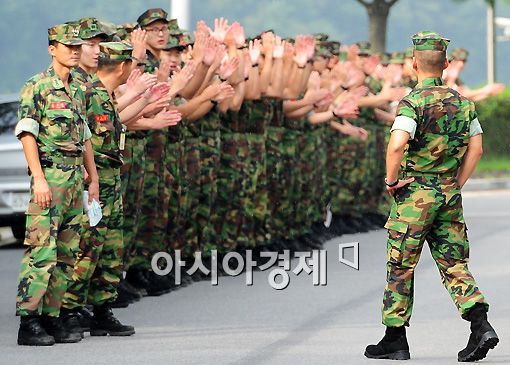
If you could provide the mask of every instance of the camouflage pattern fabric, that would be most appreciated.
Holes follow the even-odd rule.
[[[52,195],[50,208],[43,209],[33,202],[33,178],[31,184],[32,197],[27,210],[27,215],[25,243],[27,247],[21,262],[16,307],[16,315],[41,315],[58,316],[64,294],[73,271],[75,257],[78,248],[83,210],[82,198],[83,194],[83,142],[90,137],[90,131],[86,125],[83,110],[85,97],[83,91],[70,75],[69,82],[70,95],[52,67],[46,71],[31,78],[22,89],[16,131],[17,136],[24,132],[32,133],[36,139],[40,156],[52,161],[51,166],[42,168]]]
[[[426,239],[438,267],[444,284],[463,318],[476,303],[486,303],[467,267],[469,259],[469,245],[463,213],[461,192],[455,178],[468,146],[471,123],[476,119],[475,104],[443,84],[440,78],[430,78],[424,80],[415,90],[401,101],[396,115],[411,118],[417,125],[415,136],[410,140],[402,165],[405,176],[415,176],[415,181],[397,191],[386,227],[389,235],[388,242],[387,284],[384,296],[382,313],[383,323],[389,326],[408,325],[412,310],[413,300],[414,270],[419,258],[423,243]]]
[[[100,222],[94,227],[89,227],[88,216],[84,216],[84,232],[80,241],[80,247],[71,282],[64,298],[63,307],[70,309],[83,306],[86,304],[101,305],[107,302],[113,302],[117,295],[116,288],[122,276],[123,244],[123,227],[122,192],[119,168],[122,164],[120,145],[121,136],[123,129],[117,109],[115,99],[111,99],[106,88],[96,75],[92,75],[89,83],[85,78],[87,107],[87,121],[92,133],[91,141],[99,177],[100,193],[100,200],[103,216]],[[87,73],[78,67],[75,72],[85,77]]]

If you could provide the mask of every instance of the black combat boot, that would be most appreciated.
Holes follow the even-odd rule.
[[[499,341],[499,339],[495,331],[488,321],[487,318],[487,310],[484,304],[478,303],[469,311],[467,319],[471,322],[470,329],[471,327],[471,333],[466,347],[458,353],[458,362],[471,362],[480,360],[486,357],[489,350],[494,348]]]
[[[63,325],[67,331],[71,333],[75,333],[79,334],[81,338],[84,338],[84,333],[79,320],[80,314],[78,310],[67,309],[65,308],[61,308],[60,315],[61,320]]]
[[[133,286],[138,289],[144,290],[146,294],[150,296],[159,296],[165,293],[165,290],[152,283],[147,276],[148,271],[138,268],[130,268],[126,275],[126,280]]]
[[[404,326],[400,327],[387,327],[386,330],[385,335],[377,345],[368,345],[365,352],[366,357],[374,359],[408,360],[410,357],[409,348],[406,336],[406,331]]]
[[[79,314],[78,319],[83,332],[89,332],[90,330],[90,324],[92,317],[92,313],[85,307],[81,308],[76,309],[76,312]]]
[[[94,314],[90,326],[90,336],[105,336],[109,334],[111,336],[129,336],[135,333],[134,327],[127,325],[121,324],[119,320],[115,318],[113,314],[110,306],[105,304],[101,306],[94,306]]]
[[[40,320],[40,316],[28,315],[30,316],[21,316],[20,321],[20,325],[18,333],[18,337],[17,341],[18,345],[35,346],[50,346],[55,344],[55,340],[52,336],[48,334],[42,326]]]
[[[53,336],[56,343],[74,343],[78,342],[82,340],[80,333],[70,332],[64,327],[61,317],[41,316],[41,323],[44,328],[49,335]]]

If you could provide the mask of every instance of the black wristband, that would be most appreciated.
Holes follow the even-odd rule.
[[[218,102],[215,100],[211,99],[209,100],[213,105],[214,106],[218,105]]]
[[[299,66],[298,64],[298,68],[301,69],[305,69],[306,68],[306,64],[305,66]]]
[[[333,111],[332,112],[332,113],[335,118],[342,119],[342,118]]]
[[[220,81],[225,82],[229,79],[223,79],[220,77],[219,76]]]
[[[398,186],[399,180],[398,178],[394,183],[390,184],[388,183],[386,179],[385,178],[385,183],[387,187],[395,187],[397,184]]]
[[[257,67],[260,65],[257,63],[253,64],[252,63],[252,67]]]
[[[249,80],[249,76],[245,78],[244,81],[248,81]]]

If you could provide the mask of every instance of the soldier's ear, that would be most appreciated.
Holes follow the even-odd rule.
[[[445,58],[444,65],[443,64],[443,69],[444,69],[448,68],[449,64],[449,62],[447,58]]]
[[[53,57],[55,57],[55,52],[56,48],[55,45],[51,44],[53,45],[49,45],[48,48],[48,53]]]
[[[413,62],[412,60],[413,64],[413,69],[416,71],[418,71],[417,62],[415,57],[413,57]]]

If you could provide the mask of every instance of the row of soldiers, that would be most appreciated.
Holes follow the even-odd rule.
[[[32,198],[27,211],[26,250],[21,265],[16,312],[22,317],[17,342],[22,345],[51,345],[56,342],[78,342],[87,330],[92,335],[133,335],[135,328],[119,323],[110,308],[123,307],[145,295],[159,296],[177,287],[173,275],[159,276],[152,269],[152,258],[157,252],[180,253],[183,259],[193,259],[197,252],[205,256],[249,249],[256,253],[285,249],[300,250],[319,247],[324,238],[383,226],[389,202],[383,186],[385,146],[397,102],[416,84],[411,53],[395,53],[390,56],[373,55],[367,41],[346,47],[322,34],[283,39],[269,30],[247,40],[242,25],[218,18],[212,29],[200,21],[192,37],[180,28],[162,8],[145,10],[134,26],[116,27],[91,17],[49,28],[48,35],[52,66],[26,83],[22,91],[16,134],[23,144],[32,178]],[[89,191],[87,204],[99,201],[103,216],[96,226],[82,212],[83,188]],[[185,276],[182,286],[194,279]]]

